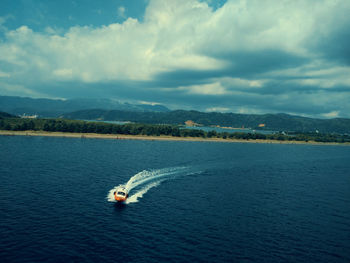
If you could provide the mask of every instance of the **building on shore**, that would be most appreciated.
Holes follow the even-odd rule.
[[[186,126],[190,127],[203,126],[203,125],[196,123],[195,122],[191,120],[187,120],[185,123]]]
[[[35,114],[36,115],[27,115],[24,113],[24,114],[19,116],[22,118],[29,119],[35,119],[39,116]]]

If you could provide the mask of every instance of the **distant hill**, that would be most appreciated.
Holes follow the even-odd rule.
[[[10,114],[5,112],[0,112],[0,119],[9,118],[15,118],[16,116]]]
[[[36,114],[40,117],[58,117],[65,113],[81,110],[97,108],[101,109],[110,110],[137,111],[146,112],[152,111],[159,112],[165,112],[170,110],[163,105],[152,105],[138,104],[122,103],[118,101],[109,99],[71,99],[67,100],[55,99],[36,99],[24,97],[4,96],[0,96],[0,111],[8,112],[8,113],[16,115],[32,115]]]
[[[116,121],[128,121],[141,123],[160,124],[184,124],[185,121],[190,120],[194,122],[205,126],[218,125],[224,127],[242,127],[256,129],[274,130],[276,131],[313,132],[318,131],[322,133],[350,133],[350,119],[339,118],[333,119],[318,119],[295,116],[284,114],[265,114],[261,115],[255,114],[246,114],[224,113],[213,112],[209,113],[194,111],[190,111],[180,110],[164,112],[136,112],[116,110],[109,110],[94,109],[90,110],[84,110],[68,113],[63,115],[64,118],[75,119],[97,120]]]
[[[350,119],[341,118],[329,119],[319,119],[288,115],[289,114],[244,114],[228,113],[189,111],[181,110],[171,111],[164,106],[160,105],[137,104],[123,103],[115,100],[107,99],[72,99],[68,100],[38,99],[20,97],[0,96],[0,112],[6,112],[13,115],[37,115],[40,117],[60,117],[74,119],[99,120],[116,121],[128,121],[140,123],[159,124],[169,124],[182,125],[188,120],[206,126],[218,125],[224,127],[233,127],[237,128],[242,127],[256,129],[260,129],[280,131],[311,132],[318,131],[322,133],[350,133]],[[0,118],[7,118],[0,114]]]

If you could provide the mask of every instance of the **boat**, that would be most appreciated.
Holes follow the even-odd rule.
[[[126,200],[128,197],[128,190],[125,186],[121,185],[119,186],[118,187],[114,193],[114,197],[117,202],[122,202],[126,201]]]

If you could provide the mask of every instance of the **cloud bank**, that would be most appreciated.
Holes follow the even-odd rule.
[[[4,35],[0,42],[0,94],[42,97],[113,97],[128,100],[156,101],[177,108],[208,110],[217,109],[227,111],[250,113],[283,112],[316,117],[350,117],[350,17],[350,2],[333,0],[308,1],[240,0],[227,1],[223,6],[215,10],[205,2],[194,0],[179,0],[173,1],[151,0],[146,9],[142,22],[134,18],[127,18],[122,24],[116,23],[98,27],[86,26],[75,26],[64,32],[56,30],[48,26],[46,32],[36,32],[24,25],[14,30],[8,30],[5,26],[5,18],[0,19],[0,29]],[[124,9],[117,9],[118,16],[127,15]]]

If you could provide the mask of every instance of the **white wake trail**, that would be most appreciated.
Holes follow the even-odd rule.
[[[156,187],[162,182],[159,181],[157,182],[156,182],[148,184],[138,191],[129,197],[125,202],[127,204],[131,203],[135,203],[138,202],[138,199],[143,197],[144,194],[148,192],[151,188]]]
[[[167,168],[149,171],[145,170],[138,173],[131,177],[128,181],[124,186],[129,190],[129,196],[125,203],[127,204],[134,203],[138,202],[138,199],[143,197],[144,194],[148,192],[151,188],[159,186],[161,182],[175,178],[182,175],[187,175],[195,173],[187,167],[176,167],[172,168]],[[107,200],[110,202],[115,202],[114,193],[118,187],[117,186],[110,190],[107,196]]]

